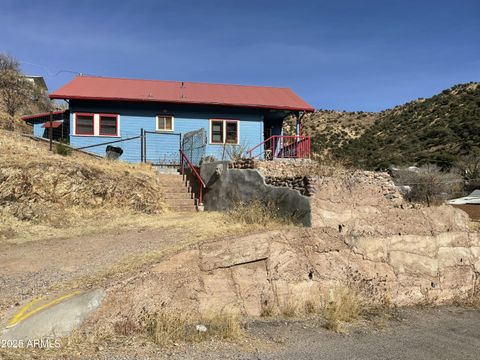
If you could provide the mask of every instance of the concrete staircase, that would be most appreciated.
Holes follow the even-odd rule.
[[[163,189],[166,204],[170,210],[180,212],[191,212],[196,211],[194,195],[191,193],[188,181],[183,181],[181,174],[171,174],[159,173],[158,176]]]

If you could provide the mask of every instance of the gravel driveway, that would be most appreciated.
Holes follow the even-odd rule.
[[[172,229],[162,229],[138,231],[131,231],[97,235],[93,235],[64,239],[56,239],[9,245],[3,245],[0,254],[0,319],[10,309],[39,294],[45,295],[51,288],[61,288],[63,284],[85,276],[91,276],[98,272],[106,269],[119,262],[156,251],[160,251],[164,249],[178,247],[192,242],[195,238],[192,234],[174,228]]]

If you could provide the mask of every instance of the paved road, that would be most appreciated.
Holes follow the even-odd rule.
[[[393,321],[383,329],[370,325],[356,327],[347,335],[337,334],[322,328],[319,323],[305,322],[286,323],[282,322],[260,323],[253,324],[249,332],[255,337],[269,341],[270,345],[260,346],[255,350],[242,350],[223,347],[212,349],[208,345],[194,350],[188,349],[173,355],[174,359],[270,359],[280,360],[293,359],[297,360],[316,359],[366,359],[371,360],[382,359],[436,359],[480,359],[480,311],[457,308],[407,310],[403,312],[401,321]]]
[[[68,358],[72,360],[156,360],[160,359],[217,360],[231,359],[240,360],[319,360],[341,359],[376,360],[393,359],[434,360],[480,359],[480,310],[453,308],[417,309],[401,310],[401,319],[385,324],[380,328],[370,322],[353,327],[348,335],[338,334],[323,328],[320,320],[286,321],[257,321],[248,325],[247,335],[240,344],[215,341],[180,345],[169,349],[141,345],[140,341],[132,339],[124,344],[105,344],[99,352],[86,354],[69,354]],[[36,355],[27,352],[11,358],[20,360],[44,358],[42,353]],[[65,354],[58,354],[49,352],[49,358],[64,358]]]

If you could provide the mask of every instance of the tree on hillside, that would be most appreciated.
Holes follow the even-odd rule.
[[[480,188],[480,150],[476,150],[476,151],[466,156],[462,156],[455,166],[460,172],[464,178],[465,182],[465,191],[469,192],[474,190]]]
[[[12,118],[25,106],[33,99],[34,87],[26,80],[21,72],[18,61],[12,57],[6,54],[0,54],[0,100],[5,112]]]

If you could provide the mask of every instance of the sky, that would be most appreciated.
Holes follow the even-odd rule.
[[[0,52],[5,52],[20,60],[24,73],[44,76],[50,91],[56,90],[79,73],[101,76],[289,87],[316,108],[355,111],[378,111],[422,97],[429,97],[455,84],[480,80],[480,0],[374,0],[288,1],[284,0],[198,1],[177,0],[97,1],[44,1],[0,0]]]

